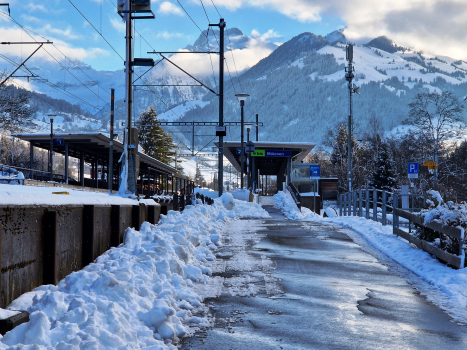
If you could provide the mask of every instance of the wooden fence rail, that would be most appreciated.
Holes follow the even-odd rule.
[[[414,207],[400,209],[399,200],[404,196],[421,197],[417,195],[400,194],[373,189],[365,189],[343,194],[340,196],[339,209],[339,214],[345,216],[359,216],[376,221],[379,219],[378,210],[381,210],[381,222],[384,227],[391,220],[387,218],[388,210],[392,215],[393,233],[405,239],[419,248],[424,250],[456,268],[464,268],[465,256],[465,241],[464,230],[460,228],[443,225],[435,222],[424,223],[424,218],[406,210],[421,210]],[[441,234],[446,235],[453,239],[457,240],[459,244],[458,255],[452,254],[437,247],[411,234],[410,229],[412,223],[432,230]],[[399,224],[399,217],[408,220],[409,232],[400,229]],[[422,196],[422,203],[426,203],[426,198]],[[373,211],[371,218],[370,214],[370,207]],[[390,196],[391,198],[391,203],[387,203]]]
[[[394,213],[395,218],[393,226],[393,233],[401,237],[414,244],[419,248],[424,250],[451,265],[457,268],[464,268],[464,261],[465,257],[464,248],[464,229],[444,225],[434,222],[432,222],[425,224],[422,217],[396,208],[394,208]],[[451,254],[435,246],[424,240],[417,238],[410,233],[403,230],[398,227],[398,221],[396,218],[401,217],[424,228],[428,228],[440,233],[440,234],[444,234],[459,241],[458,255]]]

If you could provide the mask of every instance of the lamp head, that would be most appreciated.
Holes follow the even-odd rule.
[[[235,95],[239,101],[239,102],[244,103],[249,96],[249,94],[241,93]]]
[[[50,114],[47,114],[48,119],[49,118],[50,123],[53,123],[54,119],[54,117],[57,115],[53,114],[49,113]]]
[[[249,123],[245,123],[244,126],[247,130],[249,132],[254,125],[255,124]]]

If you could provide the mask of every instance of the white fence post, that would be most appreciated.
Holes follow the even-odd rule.
[[[387,212],[387,194],[385,190],[383,190],[382,193],[382,225],[385,226],[386,226],[387,222],[386,218]]]
[[[366,205],[365,208],[366,212],[365,215],[366,219],[369,219],[370,216],[369,215],[370,200],[369,197],[370,192],[369,189],[366,189],[365,197],[366,201]]]
[[[377,222],[378,222],[377,206],[378,198],[377,191],[375,188],[373,191],[373,220]]]
[[[399,195],[395,194],[393,196],[393,227],[395,227],[399,228],[399,216],[395,214],[397,213],[395,212],[398,207],[398,196]]]

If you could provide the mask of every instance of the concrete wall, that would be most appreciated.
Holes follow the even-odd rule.
[[[84,267],[113,246],[118,246],[123,240],[123,235],[127,227],[134,227],[138,229],[143,221],[148,221],[154,224],[158,222],[162,207],[154,201],[154,205],[141,204],[137,205],[95,205],[29,206],[0,206],[0,255],[2,274],[0,280],[0,307],[4,308],[21,295],[43,284],[56,284],[67,275]]]

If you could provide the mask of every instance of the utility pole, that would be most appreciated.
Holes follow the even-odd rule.
[[[353,102],[352,100],[354,92],[360,94],[357,86],[352,83],[354,76],[355,67],[353,65],[353,44],[346,45],[346,60],[348,61],[348,65],[345,69],[345,78],[348,82],[349,96],[349,104],[348,127],[348,180],[349,192],[353,191],[352,190],[352,126]]]
[[[117,10],[124,20],[126,24],[126,47],[125,70],[125,92],[127,112],[127,123],[125,143],[125,158],[124,173],[122,177],[122,185],[119,191],[124,195],[133,194],[137,193],[136,184],[138,175],[136,172],[137,168],[138,148],[137,131],[132,128],[133,80],[133,66],[154,66],[154,60],[143,58],[133,59],[133,50],[132,25],[133,19],[151,19],[156,18],[150,8],[150,0],[123,0],[123,3],[119,2]],[[139,15],[143,13],[148,15]]]
[[[256,142],[260,141],[259,140],[259,116],[260,115],[256,114]]]
[[[124,6],[124,11],[129,11],[124,16],[126,23],[126,43],[125,80],[126,88],[125,93],[126,97],[127,117],[126,144],[126,168],[125,166],[126,174],[126,182],[127,190],[134,194],[136,191],[136,186],[134,182],[135,176],[131,176],[131,171],[134,171],[132,164],[133,162],[133,158],[130,154],[132,142],[131,130],[132,122],[132,91],[133,71],[132,62],[133,58],[132,49],[132,1],[126,0]]]
[[[109,166],[108,181],[108,185],[109,195],[112,194],[113,180],[113,149],[114,127],[114,101],[115,89],[111,88],[111,101],[110,122],[110,132],[109,153]]]
[[[48,114],[48,115],[50,122],[51,131],[50,132],[50,157],[49,161],[50,167],[50,181],[53,181],[53,135],[54,137],[53,130],[53,125],[54,117],[56,117],[56,115],[54,114]]]
[[[226,23],[222,17],[218,24],[209,24],[209,26],[218,26],[220,30],[219,53],[219,95],[218,93],[219,101],[219,126],[216,133],[219,137],[219,144],[218,167],[218,185],[219,197],[222,195],[223,191],[223,138],[226,134],[226,130],[224,124],[223,114],[224,102],[224,30],[226,26]]]

